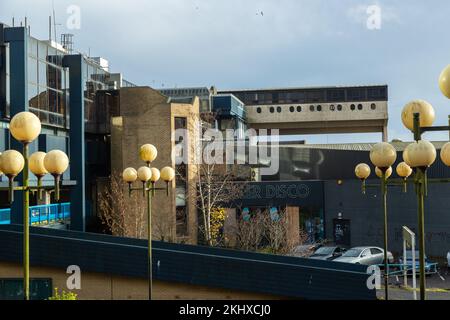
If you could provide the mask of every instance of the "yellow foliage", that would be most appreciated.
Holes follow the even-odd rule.
[[[210,226],[211,238],[216,245],[220,240],[222,233],[222,231],[226,217],[226,210],[223,208],[213,208],[211,211],[211,224]]]

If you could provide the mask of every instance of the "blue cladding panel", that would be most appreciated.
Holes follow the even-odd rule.
[[[12,28],[6,28],[4,34],[5,38],[5,42],[9,42],[10,58],[10,110],[11,116],[23,111],[28,111],[28,100],[27,96],[28,92],[27,69],[28,45],[28,37],[27,28],[23,27],[14,27]],[[23,224],[23,217],[21,213],[23,210],[23,193],[16,193],[15,200],[12,207],[12,223]],[[22,145],[13,139],[12,138],[10,147],[15,150],[22,151]],[[17,180],[21,180],[22,175],[18,175]]]
[[[242,119],[246,119],[246,115],[244,110],[244,106],[237,98],[232,95],[222,95],[218,96],[213,96],[213,110],[223,116],[236,116]]]
[[[84,99],[85,63],[82,55],[66,55],[63,60],[64,67],[69,67],[70,73],[69,77],[70,93],[70,139],[71,179],[77,181],[77,185],[72,189],[71,194],[72,209],[71,212],[71,230],[85,231],[86,219],[85,170],[85,133],[84,110]]]

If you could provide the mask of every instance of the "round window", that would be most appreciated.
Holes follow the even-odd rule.
[[[262,110],[259,106],[256,110],[258,114],[259,112],[259,115],[262,111]]]
[[[275,111],[274,107],[270,107],[269,111],[270,109],[270,113],[274,113]]]
[[[277,107],[277,112],[280,113],[282,112],[282,108],[281,107]]]

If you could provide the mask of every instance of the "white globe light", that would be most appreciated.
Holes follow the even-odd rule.
[[[364,180],[365,180],[370,176],[371,172],[369,165],[368,165],[364,163],[357,165],[355,169],[355,174],[359,179]]]
[[[387,168],[392,166],[395,162],[397,158],[397,153],[395,149],[391,144],[384,142],[374,145],[370,153],[370,159],[374,166],[380,168]]]
[[[29,143],[35,140],[39,135],[41,131],[41,123],[38,117],[34,114],[30,112],[20,112],[11,119],[9,128],[12,136],[17,140],[23,143]]]
[[[412,168],[423,167],[428,167],[432,165],[436,160],[437,154],[436,150],[433,144],[428,141],[424,140],[420,140],[409,145],[405,150],[404,155],[404,159],[407,164]]]

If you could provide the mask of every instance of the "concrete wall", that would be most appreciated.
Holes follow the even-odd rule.
[[[325,181],[325,203],[326,237],[333,240],[333,219],[337,218],[339,211],[343,213],[343,218],[351,220],[351,246],[366,245],[374,245],[383,247],[383,216],[381,205],[380,190],[376,188],[368,188],[365,196],[361,192],[361,183],[356,180],[345,180],[341,187],[334,181]],[[448,196],[450,192],[450,184],[429,184],[429,196],[425,200],[425,216],[426,252],[429,256],[444,257],[450,249],[450,209],[448,205]],[[401,187],[390,187],[388,193],[389,251],[400,253],[402,249],[402,226],[407,226],[414,231],[418,227],[417,208],[417,200],[413,185],[409,185],[408,194],[404,194]],[[371,180],[369,184],[378,184],[378,180]]]
[[[279,104],[251,106],[246,106],[247,119],[250,127],[256,129],[279,129],[281,134],[313,134],[336,133],[352,133],[379,132],[383,134],[383,140],[387,142],[388,103],[384,101],[369,102],[323,103],[296,105],[291,104],[287,105]],[[357,105],[363,105],[363,110],[358,110]],[[356,110],[351,110],[351,105],[356,105]],[[342,106],[342,111],[337,110],[338,105]],[[321,111],[316,110],[320,104]],[[375,109],[372,109],[372,104],[375,104]],[[313,111],[310,110],[310,106],[314,107]],[[297,111],[300,106],[301,112]]]
[[[68,290],[66,284],[67,278],[71,275],[66,273],[64,269],[41,267],[31,267],[30,272],[30,278],[51,278],[53,287],[62,290],[73,292],[77,294],[79,300],[144,300],[148,299],[148,283],[146,279],[119,276],[81,271],[81,290]],[[154,299],[159,300],[174,300],[178,299],[187,300],[220,300],[224,299],[241,300],[256,300],[281,299],[281,297],[255,293],[249,293],[223,289],[189,285],[189,284],[153,281],[153,291]],[[0,262],[0,278],[22,278],[22,270],[21,266],[17,264]]]

